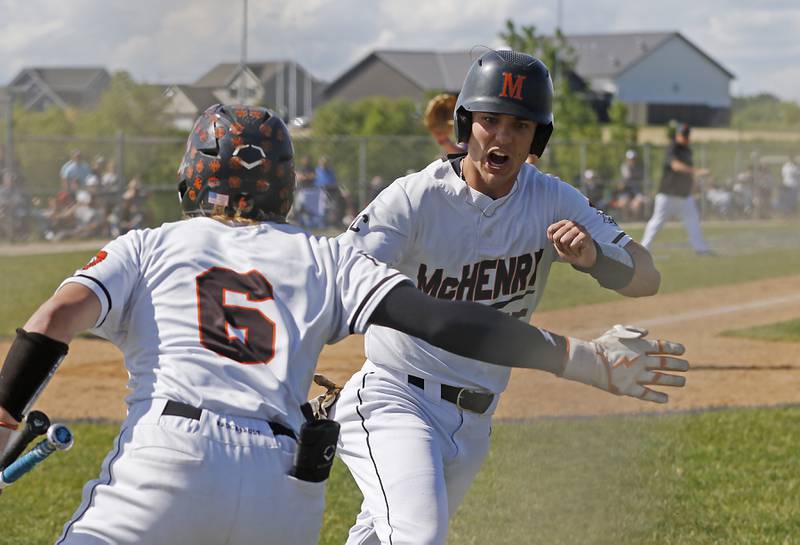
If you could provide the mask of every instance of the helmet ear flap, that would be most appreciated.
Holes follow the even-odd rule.
[[[469,139],[471,132],[471,127],[472,117],[471,112],[462,107],[455,110],[455,127],[456,139],[458,143],[466,143]]]
[[[186,180],[181,180],[178,185],[178,196],[179,202],[182,202],[184,196],[188,188],[188,184],[187,184]]]
[[[537,125],[532,142],[530,153],[535,155],[541,157],[553,131],[553,123],[549,123],[547,124],[541,124]]]

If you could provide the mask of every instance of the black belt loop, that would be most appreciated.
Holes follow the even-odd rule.
[[[168,400],[161,414],[167,416],[177,416],[199,421],[201,419],[202,409],[191,406],[187,404],[172,400]],[[277,422],[267,421],[274,435],[284,435],[296,439],[296,436],[293,430]]]
[[[494,399],[494,394],[470,389],[457,387],[445,384],[441,384],[441,398],[458,406],[459,408],[480,414],[485,413],[491,405]],[[425,382],[423,378],[412,375],[408,375],[408,383],[419,388],[424,390]]]

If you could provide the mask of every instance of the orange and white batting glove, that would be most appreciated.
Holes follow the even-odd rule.
[[[632,326],[624,326],[618,324],[591,342],[569,337],[568,361],[562,374],[564,378],[577,381],[594,386],[617,395],[624,395],[658,403],[665,403],[669,400],[667,394],[649,389],[651,385],[683,387],[686,381],[685,377],[669,374],[661,371],[685,372],[689,369],[688,361],[673,356],[684,354],[684,346],[679,343],[669,341],[645,339],[648,330]]]

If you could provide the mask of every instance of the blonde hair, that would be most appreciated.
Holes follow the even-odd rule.
[[[242,216],[242,210],[237,208],[234,214],[232,215],[226,212],[227,208],[221,205],[215,205],[210,211],[200,210],[194,211],[194,213],[184,213],[183,216],[186,219],[202,216],[205,217],[228,224],[244,224],[253,225],[263,223],[258,220]]]

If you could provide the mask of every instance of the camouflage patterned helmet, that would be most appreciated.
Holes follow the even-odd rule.
[[[207,109],[197,120],[188,139],[184,156],[178,171],[179,184],[178,188],[181,205],[186,215],[206,215],[211,213],[263,221],[284,221],[292,204],[295,185],[294,151],[287,127],[277,115],[265,108],[217,104]]]

